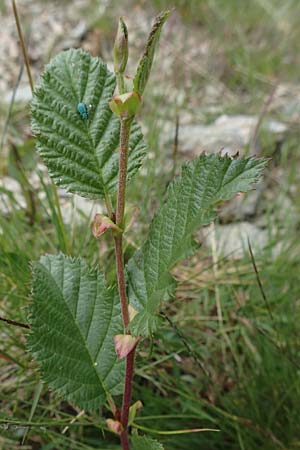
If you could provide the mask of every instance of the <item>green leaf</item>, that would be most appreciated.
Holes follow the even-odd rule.
[[[158,442],[158,441],[145,436],[132,436],[132,450],[164,450],[164,448],[161,443]]]
[[[148,335],[153,333],[157,327],[158,316],[157,315],[161,302],[170,298],[174,294],[175,282],[169,272],[176,263],[190,255],[193,251],[192,236],[195,231],[214,220],[216,216],[216,205],[231,198],[239,192],[245,192],[250,190],[253,184],[259,177],[266,164],[266,160],[253,158],[237,159],[232,159],[228,156],[222,157],[216,154],[208,156],[202,155],[197,159],[183,166],[182,173],[169,187],[167,200],[156,215],[151,224],[148,238],[142,247],[133,256],[130,260],[127,268],[129,288],[129,300],[134,309],[138,311],[131,325],[132,332],[136,335]]]
[[[84,197],[99,198],[116,189],[118,172],[120,119],[112,113],[109,104],[114,92],[116,84],[115,75],[109,71],[100,58],[96,58],[81,50],[72,49],[60,53],[48,64],[39,84],[35,91],[31,106],[32,112],[32,129],[37,138],[37,148],[48,168],[50,175],[57,185],[65,188]],[[128,178],[132,177],[141,165],[146,149],[140,128],[137,124],[133,123],[129,142]],[[77,109],[78,103],[85,103],[88,119],[81,116]]]
[[[62,254],[55,256],[45,255],[33,267],[33,299],[30,310],[30,318],[31,332],[28,337],[28,346],[41,368],[44,381],[54,390],[84,409],[93,409],[98,407],[106,401],[107,393],[119,395],[122,391],[122,381],[124,374],[124,360],[118,360],[115,351],[113,339],[114,335],[123,332],[119,302],[114,290],[106,287],[103,275],[96,269],[90,269],[82,259],[75,259]]]
[[[145,47],[144,52],[139,62],[133,82],[134,87],[134,91],[138,92],[142,96],[146,86],[150,73],[154,57],[155,50],[159,40],[162,28],[164,24],[170,15],[170,11],[164,11],[156,17],[150,33]]]

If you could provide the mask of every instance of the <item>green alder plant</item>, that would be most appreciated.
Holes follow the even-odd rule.
[[[240,192],[247,192],[258,179],[266,163],[264,159],[222,157],[218,154],[208,155],[202,154],[196,159],[184,165],[181,173],[168,188],[167,198],[152,220],[147,238],[141,248],[136,251],[124,267],[123,239],[126,228],[124,217],[127,183],[140,168],[147,153],[140,127],[135,120],[150,73],[155,51],[162,28],[170,13],[166,11],[160,14],[155,20],[133,80],[125,76],[128,54],[128,32],[124,20],[120,19],[114,47],[114,73],[110,72],[102,60],[79,49],[72,49],[59,53],[48,64],[34,93],[31,106],[33,131],[37,141],[37,150],[47,166],[51,177],[56,184],[75,194],[104,201],[108,215],[96,214],[92,226],[93,235],[98,238],[107,231],[112,234],[115,248],[116,280],[110,284],[98,268],[89,267],[83,258],[74,258],[63,254],[42,256],[38,262],[33,263],[33,285],[29,316],[30,332],[27,339],[29,349],[40,366],[43,380],[56,392],[85,410],[92,410],[105,405],[112,417],[105,422],[108,429],[119,436],[123,450],[163,449],[162,444],[146,436],[139,435],[134,425],[134,417],[142,402],[131,403],[136,348],[147,337],[154,335],[161,319],[160,311],[164,302],[170,300],[174,294],[176,283],[170,272],[174,265],[191,255],[195,249],[193,233],[215,219],[217,206]],[[119,396],[123,399],[120,407]]]

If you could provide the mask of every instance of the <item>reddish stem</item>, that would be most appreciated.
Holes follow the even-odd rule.
[[[118,191],[117,200],[116,219],[116,223],[121,229],[123,226],[125,205],[126,186],[127,176],[127,166],[128,158],[129,144],[130,130],[132,122],[132,118],[123,117],[121,120],[120,139],[120,147],[119,170]]]
[[[128,438],[128,434],[127,430],[124,430],[120,436],[120,439],[122,447],[123,450],[130,450],[129,442]]]
[[[126,192],[127,170],[130,131],[132,119],[124,117],[121,120],[120,141],[119,176],[116,215],[116,223],[122,230],[124,225],[125,196]],[[121,422],[123,427],[123,431],[120,436],[121,444],[123,450],[130,450],[128,435],[128,420],[132,391],[132,386],[134,371],[135,348],[127,355],[126,362],[126,368],[124,388],[121,416]],[[129,318],[124,269],[123,240],[122,232],[114,236],[115,245],[116,267],[119,293],[121,305],[124,329],[124,333],[128,333]]]
[[[130,131],[132,120],[131,118],[121,117],[120,140],[119,174],[117,199],[116,218],[116,224],[123,230],[124,222],[125,198],[126,192],[127,170]],[[114,236],[115,245],[116,267],[118,284],[124,328],[124,332],[126,332],[129,324],[128,302],[127,297],[124,270],[123,243],[122,232]]]
[[[133,349],[128,355],[126,359],[126,367],[125,382],[123,400],[121,415],[121,422],[125,427],[125,424],[127,428],[128,422],[129,410],[131,401],[132,389],[133,377],[134,371],[135,349]]]
[[[133,379],[134,373],[134,369],[135,349],[133,349],[128,355],[126,359],[126,366],[125,383],[124,388],[123,401],[121,415],[121,422],[123,426],[124,430],[120,437],[123,450],[130,450],[128,439],[128,426],[129,410],[131,402],[132,390]]]
[[[122,242],[123,244],[122,233],[116,235],[114,239],[115,245],[116,267],[119,294],[120,298],[122,314],[123,321],[124,327],[124,332],[126,332],[129,324],[128,301],[127,302],[126,288],[124,271],[123,248]]]

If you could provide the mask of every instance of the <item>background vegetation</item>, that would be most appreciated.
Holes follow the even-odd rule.
[[[142,126],[150,151],[148,160],[140,174],[132,182],[128,193],[134,218],[127,240],[127,256],[142,241],[155,205],[162,201],[166,185],[183,160],[199,153],[202,127],[212,125],[221,115],[254,117],[256,124],[247,143],[238,150],[243,153],[257,153],[271,158],[253,210],[245,213],[246,198],[238,201],[238,211],[230,212],[230,205],[221,213],[220,226],[246,222],[257,225],[265,235],[264,245],[254,246],[258,235],[251,235],[250,246],[236,236],[240,248],[239,255],[221,251],[217,228],[208,228],[199,238],[201,245],[194,258],[174,270],[179,283],[176,297],[165,312],[168,318],[158,337],[137,355],[138,372],[135,381],[135,400],[141,399],[145,407],[137,420],[141,429],[151,429],[154,435],[159,435],[166,449],[257,450],[300,449],[300,324],[299,217],[300,207],[299,134],[300,99],[299,93],[300,33],[298,24],[300,5],[299,0],[232,0],[74,1],[18,1],[35,80],[48,60],[56,51],[71,46],[82,46],[110,61],[117,19],[121,13],[127,19],[131,45],[131,62],[136,60],[144,41],[152,17],[157,11],[173,4],[177,8],[161,38],[161,47],[146,94]],[[18,93],[26,93],[26,74],[18,79],[22,65],[21,52],[13,53],[18,41],[9,1],[0,0],[2,30],[0,87],[3,91],[0,101],[1,145],[0,174],[0,316],[26,323],[26,309],[30,296],[30,261],[37,259],[41,253],[62,251],[83,256],[91,263],[98,263],[100,244],[101,260],[112,261],[108,276],[114,277],[113,258],[104,238],[98,244],[89,232],[92,213],[88,209],[59,191],[63,214],[60,218],[55,196],[43,165],[37,158],[30,130],[29,98],[18,98]],[[105,431],[104,423],[56,397],[40,382],[36,365],[26,351],[25,329],[0,322],[0,449],[103,449],[118,448],[118,440]],[[199,427],[219,428],[217,432],[195,434],[163,434],[168,431]],[[187,152],[180,136],[186,129],[195,134],[195,148]],[[269,119],[278,120],[284,131],[276,134],[265,125]],[[53,40],[43,34],[54,23],[61,28]],[[68,34],[74,23],[85,23],[78,35]],[[176,120],[179,125],[179,141],[173,152]],[[41,27],[42,17],[47,17],[45,31]],[[66,18],[58,20],[56,14]]]

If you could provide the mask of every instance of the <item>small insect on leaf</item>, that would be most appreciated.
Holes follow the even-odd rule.
[[[79,102],[81,103],[78,103],[77,107],[77,111],[78,111],[82,119],[87,120],[88,118],[88,111],[87,107],[85,103]]]

